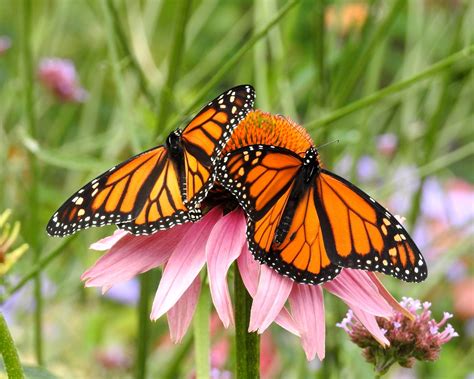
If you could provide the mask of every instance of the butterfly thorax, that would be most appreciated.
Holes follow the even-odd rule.
[[[167,138],[166,142],[166,146],[168,150],[171,157],[175,159],[176,159],[182,156],[183,151],[181,139],[182,134],[182,130],[178,129],[174,130],[176,131],[171,132]]]
[[[301,173],[303,177],[305,184],[311,183],[313,178],[320,173],[320,167],[319,154],[316,148],[312,147],[306,151],[306,153],[303,161],[303,165]]]

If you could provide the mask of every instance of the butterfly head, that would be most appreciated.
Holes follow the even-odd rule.
[[[320,170],[320,163],[318,150],[314,147],[310,147],[306,152],[303,161],[303,167],[304,179],[306,183],[309,183],[315,176],[319,174]]]
[[[172,132],[171,132],[167,138],[166,142],[166,146],[169,150],[171,155],[176,155],[181,153],[182,151],[181,139],[182,131],[181,129],[177,129]]]

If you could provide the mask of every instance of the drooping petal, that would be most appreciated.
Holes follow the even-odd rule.
[[[201,286],[201,281],[199,277],[196,277],[192,283],[172,308],[167,312],[167,316],[171,340],[175,343],[179,343],[186,333],[192,320],[199,298]]]
[[[365,271],[348,269],[343,269],[341,273],[333,280],[323,284],[323,287],[340,298],[352,308],[355,306],[360,307],[362,303],[365,311],[374,315],[384,317],[389,317],[392,313],[392,308],[380,294],[375,285],[370,279]]]
[[[249,332],[256,331],[261,334],[274,321],[284,306],[292,289],[293,283],[290,279],[280,275],[266,266],[262,265],[260,270],[260,275],[258,287],[252,305],[249,326]]]
[[[381,296],[382,296],[393,309],[401,313],[411,320],[414,321],[416,317],[404,307],[391,295],[378,278],[375,273],[371,272],[367,272],[369,278],[376,287]]]
[[[110,287],[117,283],[123,282],[129,280],[136,275],[161,265],[167,261],[173,250],[190,226],[189,224],[180,225],[168,230],[160,231],[148,236],[135,236],[128,233],[124,235],[120,232],[116,232],[109,240],[101,243],[107,245],[117,239],[116,243],[112,245],[111,249],[104,255],[90,268],[80,278],[86,281],[86,287],[95,286]]]
[[[222,216],[222,210],[215,208],[195,224],[190,224],[189,228],[174,249],[164,270],[162,278],[155,296],[152,308],[151,319],[155,320],[160,317],[170,309],[178,300],[195,279],[204,265],[206,260],[205,249],[208,237],[217,221]]]
[[[313,360],[317,354],[319,360],[323,360],[325,356],[325,316],[322,287],[315,285],[294,284],[290,295],[289,300],[293,317],[297,324],[300,332],[302,345],[308,360]]]
[[[129,234],[128,232],[120,229],[116,229],[112,235],[108,236],[97,241],[91,244],[89,248],[93,250],[99,251],[103,251],[111,249],[117,242],[128,234]],[[130,239],[133,238],[133,237],[134,236],[130,235]]]
[[[233,310],[227,282],[227,273],[233,261],[239,256],[246,241],[246,221],[242,210],[239,208],[228,214],[219,220],[213,228],[206,245],[207,266],[209,275],[209,281],[212,299],[217,312],[226,329],[232,321],[233,324]]]
[[[375,317],[375,316],[363,310],[357,306],[351,306],[352,311],[353,310],[354,314],[357,318],[381,345],[389,347],[390,343],[379,326]]]
[[[253,258],[246,245],[244,245],[241,255],[238,257],[237,262],[240,274],[244,284],[251,297],[254,298],[257,292],[258,282],[259,282],[260,270],[261,265]],[[274,321],[283,328],[295,335],[300,336],[298,328],[292,317],[286,308],[284,306]]]

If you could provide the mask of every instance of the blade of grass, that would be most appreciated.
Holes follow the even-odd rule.
[[[338,109],[327,116],[321,119],[309,122],[304,126],[311,131],[326,126],[350,114],[360,110],[378,102],[387,97],[398,93],[412,86],[437,74],[457,63],[471,57],[474,53],[474,45],[471,45],[443,59],[432,65],[425,70],[407,79],[390,85],[372,94]]]
[[[22,3],[21,22],[22,20],[21,31],[21,48],[22,68],[24,92],[24,104],[28,130],[33,139],[37,141],[37,130],[36,115],[34,103],[34,75],[32,39],[32,4],[31,0],[24,0]],[[33,252],[33,259],[36,264],[40,259],[40,248],[37,228],[39,224],[38,211],[39,207],[38,200],[38,183],[40,176],[38,164],[35,154],[29,153],[29,163],[31,170],[31,175],[30,190],[28,195],[29,213],[28,234],[30,238],[28,242]],[[43,315],[42,310],[43,306],[43,302],[41,290],[41,279],[39,270],[34,276],[34,293],[35,301],[34,324],[34,338],[35,354],[38,365],[43,365],[43,342],[42,323]]]
[[[336,105],[340,105],[345,103],[353,91],[357,83],[361,77],[362,72],[366,69],[369,60],[370,60],[374,50],[383,39],[387,38],[389,30],[397,19],[399,15],[406,5],[406,0],[396,0],[393,4],[385,19],[363,44],[362,50],[360,54],[348,62],[350,65],[350,69],[342,70],[340,77],[336,79],[336,83],[333,87],[334,91],[333,92]]]
[[[124,30],[117,10],[114,5],[112,0],[107,0],[106,4],[113,22],[112,25],[121,48],[128,59],[130,64],[138,79],[140,90],[144,95],[153,111],[157,111],[157,105],[155,99],[145,75],[134,54],[133,53]]]
[[[177,0],[176,15],[176,20],[175,31],[168,64],[168,70],[165,84],[162,90],[158,113],[157,129],[155,131],[155,136],[159,135],[163,130],[171,113],[173,104],[172,100],[172,96],[178,77],[182,63],[182,59],[184,54],[185,44],[185,32],[191,9],[192,0]]]
[[[153,273],[150,271],[140,275],[140,292],[139,303],[137,308],[138,312],[138,325],[137,348],[137,356],[135,364],[136,378],[139,379],[145,379],[147,372],[147,358],[150,341],[150,321],[149,317],[150,307],[150,295],[152,291],[152,285]]]
[[[132,148],[136,154],[141,150],[139,141],[133,127],[132,116],[133,112],[131,111],[125,87],[126,80],[125,79],[121,72],[121,66],[115,41],[115,29],[114,24],[116,20],[114,19],[111,11],[108,5],[111,0],[106,1],[99,1],[105,21],[108,50],[109,59],[111,63],[113,77],[120,102],[120,106],[123,123],[128,130],[127,130],[131,140]]]
[[[292,0],[282,7],[278,13],[261,31],[257,32],[229,59],[222,65],[220,67],[201,89],[195,97],[194,101],[169,123],[168,124],[165,130],[168,131],[172,125],[176,124],[179,120],[183,119],[186,115],[190,114],[208,93],[224,76],[235,64],[237,64],[244,54],[250,50],[255,44],[257,42],[265,36],[271,28],[275,26],[300,0]]]

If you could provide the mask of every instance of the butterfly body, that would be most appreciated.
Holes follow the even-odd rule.
[[[302,157],[289,149],[268,145],[251,145],[231,151],[223,159],[217,175],[218,181],[235,196],[248,215],[247,233],[250,250],[258,260],[269,265],[279,272],[299,282],[317,284],[334,278],[343,267],[377,271],[408,281],[420,281],[425,279],[427,274],[426,264],[420,252],[401,224],[384,207],[351,183],[322,168],[316,148],[310,147]]]

